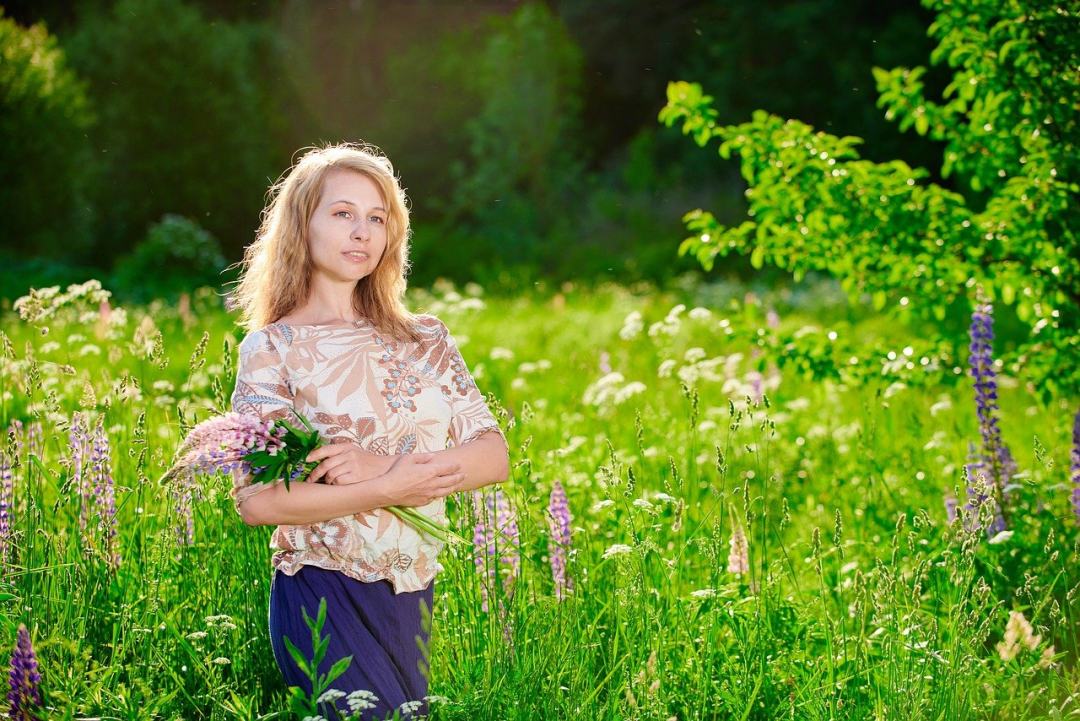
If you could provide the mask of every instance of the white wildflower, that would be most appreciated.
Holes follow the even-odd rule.
[[[507,348],[496,346],[491,349],[489,356],[492,360],[511,360],[515,357],[513,351]]]
[[[634,550],[631,546],[623,544],[613,544],[602,554],[602,558],[605,559],[615,556],[630,553]]]
[[[700,347],[693,347],[686,350],[684,354],[684,359],[688,362],[692,363],[704,359],[707,355],[704,349]]]
[[[603,509],[614,505],[615,504],[614,500],[610,499],[603,499],[593,504],[590,509],[594,513],[598,512]]]
[[[708,320],[713,313],[707,308],[699,306],[689,310],[688,317],[695,320]]]
[[[690,595],[695,598],[710,598],[716,596],[716,589],[710,588],[705,588],[692,591]]]
[[[422,701],[413,700],[409,700],[402,703],[399,707],[402,715],[411,715],[421,708],[423,704]]]
[[[635,310],[628,314],[624,320],[622,328],[619,333],[621,339],[626,340],[631,340],[637,336],[641,331],[643,327],[642,314]]]
[[[676,361],[672,359],[666,359],[659,365],[657,372],[658,377],[670,377],[676,365]]]
[[[331,703],[346,696],[345,692],[335,689],[328,689],[319,696],[317,700],[318,704],[327,703]]]
[[[637,381],[633,381],[622,388],[616,391],[613,401],[617,405],[623,403],[628,399],[645,391],[647,388],[644,383]]]
[[[230,659],[226,657],[215,657],[212,662],[219,665],[227,665],[231,663]]]

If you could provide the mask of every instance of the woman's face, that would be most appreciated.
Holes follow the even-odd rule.
[[[368,176],[353,170],[333,169],[325,176],[321,197],[308,225],[309,249],[314,268],[313,274],[334,282],[355,282],[375,271],[386,247],[388,213],[378,187]]]

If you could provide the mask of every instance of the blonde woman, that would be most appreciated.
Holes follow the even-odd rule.
[[[294,418],[290,408],[305,416],[332,444],[315,450],[308,459],[319,462],[305,483],[250,484],[250,477],[234,471],[233,501],[246,524],[274,526],[269,622],[273,653],[287,685],[311,686],[284,647],[285,636],[310,658],[310,633],[302,620],[302,607],[313,617],[325,597],[330,644],[320,674],[341,657],[352,655],[352,664],[332,686],[350,695],[334,701],[342,711],[366,707],[364,718],[381,718],[410,701],[415,713],[427,713],[427,661],[419,650],[428,646],[429,630],[422,627],[422,606],[431,609],[441,544],[385,510],[385,505],[414,506],[434,519],[445,520],[445,496],[502,481],[510,474],[507,442],[477,387],[446,324],[432,315],[414,315],[404,308],[410,228],[406,198],[389,160],[375,146],[346,143],[309,150],[270,190],[257,237],[245,250],[240,277],[230,300],[247,332],[241,343],[232,409],[268,418]]]

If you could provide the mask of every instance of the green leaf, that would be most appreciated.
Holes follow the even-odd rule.
[[[328,684],[334,681],[339,676],[346,671],[354,657],[350,655],[340,659],[333,664],[326,677],[326,681]]]
[[[885,307],[887,300],[887,294],[882,290],[877,290],[872,295],[872,302],[874,309],[880,311]]]
[[[310,668],[303,654],[291,641],[287,636],[283,636],[282,639],[286,648],[290,655],[296,663],[299,669],[306,675],[310,675]]]
[[[752,266],[757,269],[761,269],[763,267],[765,254],[765,249],[763,245],[758,244],[751,253],[750,260]]]

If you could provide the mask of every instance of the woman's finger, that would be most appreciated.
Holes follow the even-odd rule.
[[[344,465],[348,464],[349,460],[348,457],[341,454],[337,454],[321,462],[312,472],[308,479],[309,482],[316,482],[329,472]]]
[[[332,443],[320,446],[310,452],[306,458],[307,461],[318,461],[338,455],[349,450],[350,443]]]

